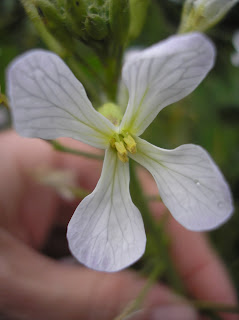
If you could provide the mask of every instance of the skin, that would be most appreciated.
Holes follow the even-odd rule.
[[[12,319],[40,320],[45,319],[53,320],[96,319],[103,320],[112,319],[121,312],[126,305],[137,296],[146,281],[133,271],[126,270],[121,272],[109,274],[96,272],[80,266],[68,265],[45,256],[39,252],[46,243],[49,233],[53,226],[58,225],[66,226],[77,204],[64,201],[50,188],[38,184],[32,178],[31,172],[35,169],[46,165],[51,168],[70,168],[77,176],[77,180],[82,187],[92,190],[97,182],[101,168],[101,162],[71,155],[63,154],[53,151],[50,145],[38,139],[29,139],[21,138],[13,132],[9,131],[0,134],[0,148],[1,152],[0,175],[0,313]],[[167,230],[171,239],[171,254],[176,266],[185,286],[194,298],[214,302],[233,304],[237,303],[235,292],[224,266],[210,246],[202,233],[196,233],[188,231],[178,224],[173,218],[168,218]],[[176,307],[179,320],[180,309],[184,313],[187,305],[182,299],[171,292],[170,288],[158,283],[151,288],[144,302],[143,310],[131,319],[150,319],[156,310],[170,312]],[[149,175],[143,171],[139,173],[144,181],[145,189],[151,194],[157,194],[156,186]],[[94,149],[69,139],[61,139],[66,145],[90,152],[99,152]],[[152,210],[156,218],[160,217],[164,209],[161,203],[152,203]],[[235,315],[223,315],[223,319],[238,319]]]

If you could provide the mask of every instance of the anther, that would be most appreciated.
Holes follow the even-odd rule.
[[[119,142],[115,142],[115,147],[117,151],[118,156],[121,161],[125,163],[125,162],[129,162],[127,161],[129,160],[127,155],[127,151],[125,147],[123,142],[121,141]]]
[[[127,150],[131,153],[133,154],[137,152],[136,142],[135,141],[132,137],[133,136],[128,135],[122,139],[124,140],[124,141],[126,145]]]

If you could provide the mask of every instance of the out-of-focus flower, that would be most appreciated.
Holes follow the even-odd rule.
[[[52,187],[61,197],[67,200],[71,200],[75,199],[75,195],[73,191],[76,187],[77,183],[76,182],[75,176],[73,172],[69,170],[59,170],[47,168],[39,168],[39,169],[33,172],[33,175],[36,180],[40,183],[44,185]]]
[[[184,5],[180,27],[179,29],[181,33],[195,31],[204,31],[210,28],[220,21],[227,13],[239,0],[186,0]]]
[[[123,66],[122,79],[129,92],[128,104],[121,122],[116,122],[117,112],[112,116],[109,112],[109,105],[105,108],[107,117],[114,120],[115,125],[93,108],[82,85],[59,57],[52,53],[41,50],[32,51],[16,59],[8,69],[8,90],[16,130],[23,136],[53,139],[63,136],[78,139],[93,146],[106,150],[102,173],[95,190],[79,204],[68,226],[67,235],[71,251],[80,262],[94,269],[106,271],[116,271],[126,267],[138,259],[145,250],[146,238],[141,214],[131,199],[129,191],[129,168],[128,157],[132,158],[150,171],[156,181],[161,198],[174,217],[185,227],[191,230],[205,230],[214,228],[225,221],[231,215],[233,207],[229,188],[218,168],[205,150],[198,146],[190,144],[183,145],[173,150],[165,150],[152,145],[139,137],[163,108],[183,98],[194,90],[213,66],[215,54],[214,47],[206,37],[197,33],[174,36],[135,55],[135,59],[128,59]]]
[[[234,52],[231,56],[231,61],[234,66],[238,67],[239,65],[239,30],[237,30],[234,34],[232,40],[232,42],[236,51],[237,52]]]

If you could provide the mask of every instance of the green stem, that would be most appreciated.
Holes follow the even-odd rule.
[[[214,303],[205,301],[189,300],[189,303],[193,305],[195,308],[201,311],[212,311],[230,313],[239,313],[239,305],[230,305],[218,303]]]
[[[135,169],[135,165],[132,161],[130,164],[130,175],[132,184],[131,193],[133,197],[134,202],[138,208],[140,208],[146,228],[148,232],[148,237],[150,237],[157,251],[157,260],[159,264],[163,264],[164,266],[165,275],[171,287],[172,287],[179,293],[184,293],[182,282],[178,275],[172,262],[169,253],[168,243],[168,239],[166,235],[162,223],[158,225],[153,218],[151,213],[148,207],[147,199],[143,191]]]
[[[157,280],[163,271],[162,265],[160,266],[156,266],[156,267],[150,275],[145,285],[138,295],[135,300],[134,300],[128,305],[126,307],[120,315],[113,319],[116,320],[123,320],[128,316],[134,312],[138,311],[140,308],[147,294],[152,286]]]
[[[223,320],[221,316],[217,313],[214,311],[207,311],[209,312],[204,312],[203,315],[205,315],[208,319],[217,320]]]
[[[65,50],[59,43],[47,30],[38,13],[38,11],[34,3],[30,0],[20,0],[28,16],[34,25],[43,41],[46,43],[50,50],[56,52],[59,56],[63,57],[67,54]]]
[[[31,1],[33,0],[20,0],[28,16],[34,25],[40,36],[45,43],[51,51],[56,52],[60,56],[66,59],[70,67],[71,67],[77,78],[81,80],[83,84],[86,89],[90,94],[95,101],[100,105],[99,96],[96,91],[95,87],[92,84],[87,78],[77,62],[74,58],[70,50],[72,50],[72,45],[68,46],[67,48],[63,48],[59,42],[49,33],[44,24],[40,16],[39,16],[36,4],[43,6],[44,9],[51,9],[52,12],[53,10],[58,17],[57,11],[53,5],[45,1],[39,0]],[[65,45],[71,43],[66,40]]]
[[[68,153],[80,156],[83,156],[91,159],[98,160],[103,160],[104,157],[100,155],[92,154],[94,153],[89,153],[74,149],[64,146],[57,141],[55,140],[45,140],[45,141],[50,143],[53,147],[56,150],[61,152]]]
[[[115,102],[116,101],[118,86],[119,79],[121,74],[122,65],[122,61],[123,49],[122,47],[118,48],[117,49],[113,48],[111,53],[106,59],[101,57],[101,61],[103,64],[105,68],[105,72],[106,84],[105,82],[106,88],[106,92],[109,100],[113,102]]]
[[[85,74],[80,67],[76,60],[71,56],[65,58],[69,66],[72,70],[75,75],[82,83],[87,92],[88,92],[94,101],[97,105],[101,105],[100,96],[96,91],[95,87],[94,86],[91,81],[87,78]]]
[[[34,5],[41,7],[41,9],[50,11],[52,13],[58,17],[60,19],[61,19],[60,15],[59,15],[57,10],[55,6],[47,0],[32,0]]]

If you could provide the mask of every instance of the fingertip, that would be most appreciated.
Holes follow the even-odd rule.
[[[227,270],[224,264],[213,249],[205,235],[202,233],[189,231],[180,225],[173,219],[169,219],[167,228],[169,233],[171,236],[171,253],[179,272],[182,277],[187,288],[196,299],[232,305],[236,305],[237,301],[236,292],[233,285]],[[230,315],[226,316],[230,319]]]

